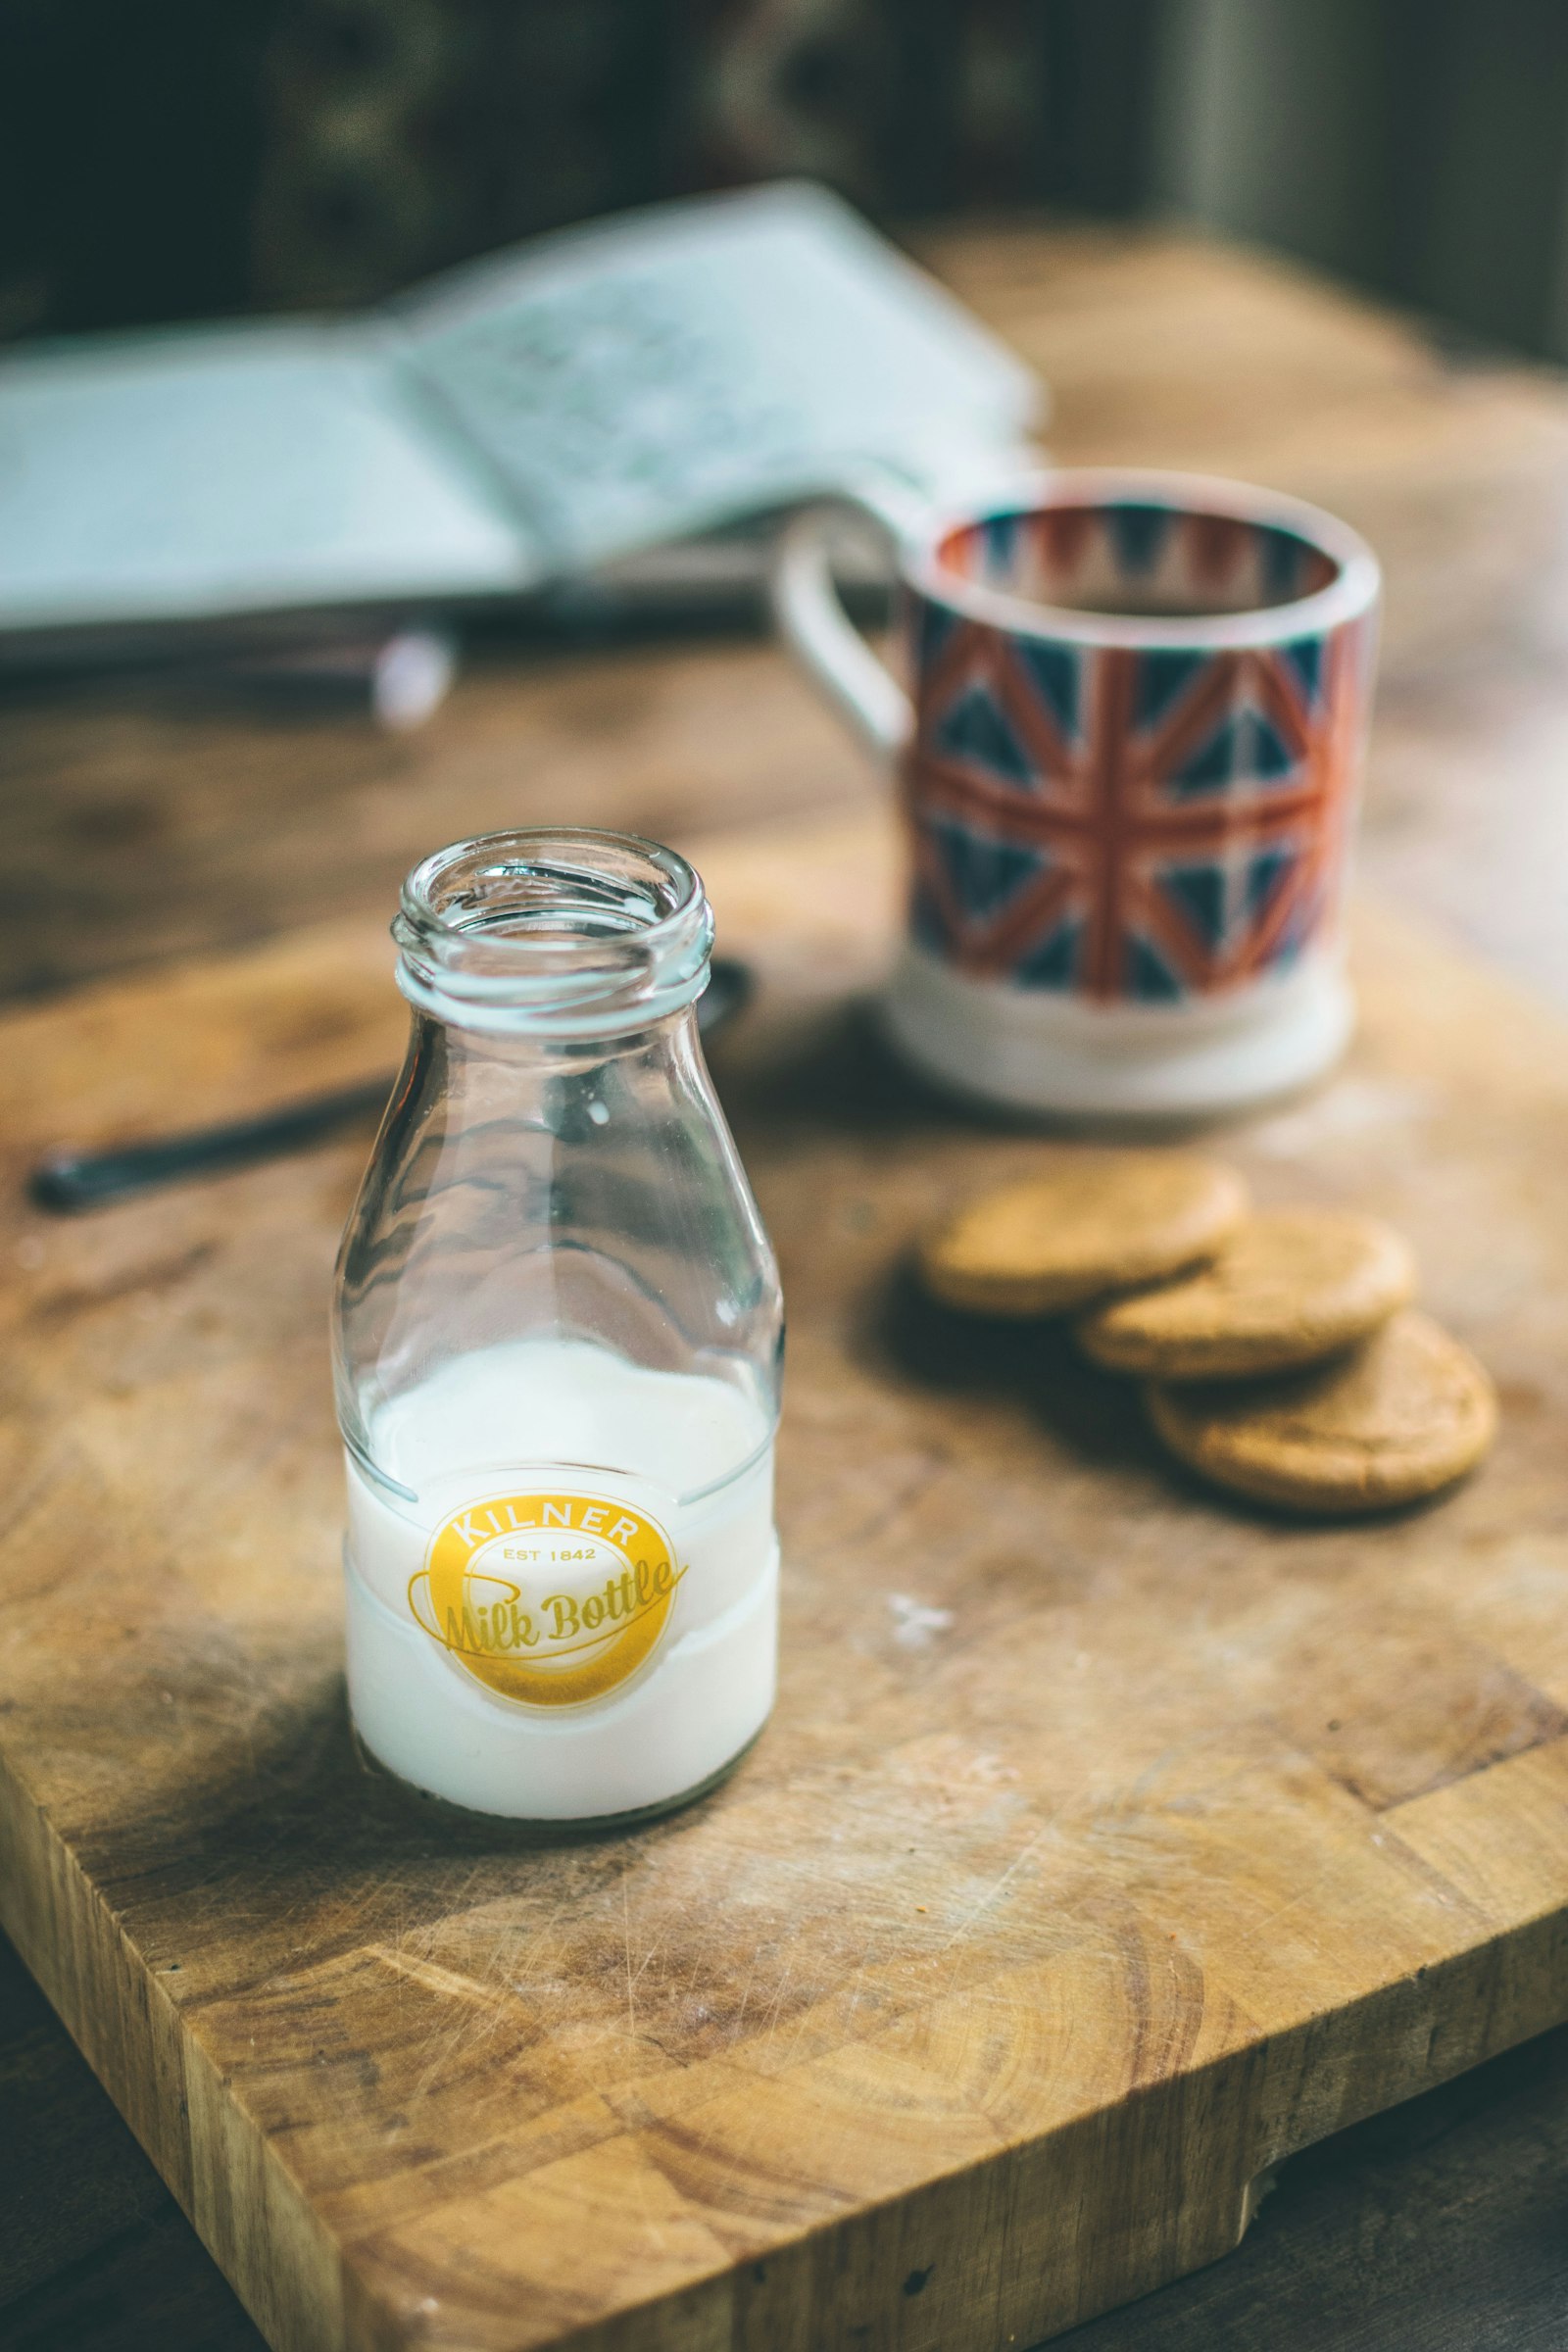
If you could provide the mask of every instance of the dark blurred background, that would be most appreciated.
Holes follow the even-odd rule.
[[[825,177],[880,219],[898,220],[1042,206],[1108,215],[1172,214],[1293,252],[1494,342],[1568,358],[1568,9],[1563,0],[0,0],[0,338],[214,315],[362,303],[451,262],[548,227],[661,196],[798,171]]]

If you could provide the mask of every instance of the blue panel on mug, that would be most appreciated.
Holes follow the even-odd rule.
[[[1141,936],[1131,935],[1128,942],[1128,993],[1137,1000],[1147,1002],[1168,1002],[1180,999],[1185,994],[1181,981],[1160,955]]]
[[[1308,709],[1315,708],[1320,698],[1325,648],[1325,639],[1312,635],[1290,643],[1281,648],[1282,659],[1298,676]]]
[[[994,917],[1022,886],[1048,869],[1049,860],[1042,850],[998,839],[956,823],[935,823],[929,831],[956,893],[967,913],[980,918]]]
[[[1056,925],[1040,945],[1018,962],[1013,974],[1014,981],[1022,987],[1044,991],[1067,992],[1075,987],[1079,972],[1083,935],[1082,920],[1068,917]]]
[[[1275,845],[1254,855],[1249,864],[1246,882],[1246,903],[1249,915],[1255,920],[1275,898],[1281,884],[1297,864],[1297,852],[1287,845]]]
[[[1005,783],[1028,785],[1036,781],[1030,761],[1011,725],[994,696],[984,687],[975,683],[964,690],[940,722],[935,735],[937,749],[989,772]]]
[[[1161,867],[1157,881],[1206,946],[1215,950],[1223,943],[1228,927],[1228,879],[1225,867],[1214,863]]]
[[[1013,640],[1012,650],[1058,728],[1070,738],[1079,733],[1081,659],[1074,649],[1019,636]]]
[[[1204,653],[1160,650],[1144,652],[1137,657],[1133,716],[1135,726],[1142,728],[1154,724],[1170,710],[1207,666],[1211,657]]]

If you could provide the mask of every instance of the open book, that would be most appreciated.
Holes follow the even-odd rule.
[[[788,184],[681,203],[548,238],[443,277],[373,314],[342,322],[266,321],[42,345],[0,362],[0,633],[14,650],[60,631],[213,620],[308,609],[368,608],[526,595],[877,472],[940,499],[1005,466],[1042,411],[1039,381],[945,292],[824,190]]]

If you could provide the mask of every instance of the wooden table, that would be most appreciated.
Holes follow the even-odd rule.
[[[946,239],[931,257],[969,301],[1011,336],[1054,385],[1054,450],[1067,460],[1165,463],[1250,476],[1305,494],[1348,515],[1385,556],[1391,596],[1365,859],[1374,877],[1568,1003],[1568,926],[1561,921],[1568,696],[1568,398],[1553,378],[1443,355],[1415,332],[1273,267],[1162,237],[1012,229]],[[741,643],[584,652],[497,651],[474,664],[447,710],[419,737],[392,740],[343,722],[273,723],[145,684],[12,696],[4,711],[5,924],[0,927],[0,988],[14,995],[258,937],[337,909],[385,909],[403,870],[430,843],[493,824],[570,815],[684,839],[767,813],[867,800],[878,784],[769,650]],[[1249,2244],[1230,2263],[1082,2331],[1095,2347],[1193,2345],[1245,2332],[1262,2309],[1287,2344],[1557,2343],[1567,2278],[1550,2216],[1568,2141],[1556,2110],[1568,2050],[1559,2035],[1291,2165]],[[8,1960],[0,1986],[0,2335],[24,2346],[255,2345],[255,2334],[22,1971]]]

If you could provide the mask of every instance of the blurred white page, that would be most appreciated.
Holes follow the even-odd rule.
[[[827,193],[790,185],[682,203],[553,236],[458,272],[376,316],[337,325],[260,323],[58,343],[0,360],[0,632],[187,620],[286,610],[517,593],[878,471],[927,492],[960,491],[1012,457],[1042,401],[1037,379],[954,300]]]
[[[194,618],[273,609],[526,588],[540,570],[516,528],[456,456],[411,422],[386,365],[339,330],[292,323],[109,338],[17,355],[0,366],[0,628]]]
[[[558,569],[569,572],[881,469],[936,496],[996,470],[999,452],[1013,455],[1044,407],[1040,381],[955,300],[829,193],[801,182],[715,198],[694,199],[550,237],[529,248],[465,269],[401,306],[409,363],[492,464]]]

